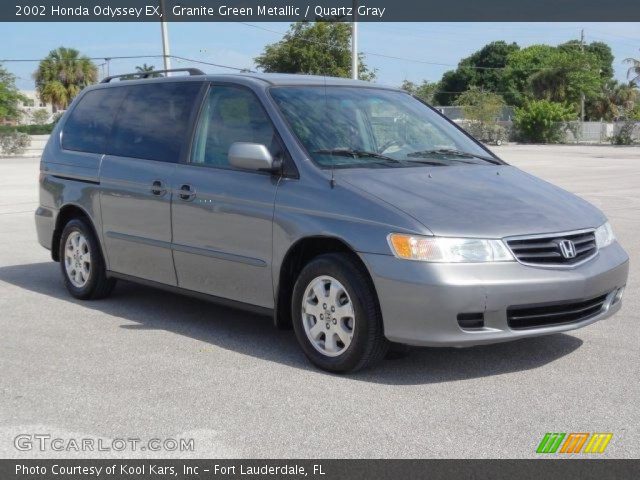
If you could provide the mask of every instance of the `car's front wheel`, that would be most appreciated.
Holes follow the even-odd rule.
[[[373,365],[384,357],[388,347],[388,343],[384,336],[382,318],[373,286],[370,279],[359,263],[348,254],[337,253],[321,255],[309,262],[301,271],[294,288],[292,303],[292,315],[295,334],[306,356],[318,367],[328,371],[339,372],[353,371]]]

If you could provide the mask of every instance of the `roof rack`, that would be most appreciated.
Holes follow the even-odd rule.
[[[113,79],[126,77],[130,79],[134,77],[141,79],[148,78],[152,75],[159,74],[164,74],[174,72],[188,72],[190,76],[205,75],[205,73],[199,69],[195,68],[181,68],[179,69],[157,70],[146,72],[136,72],[105,77],[100,83],[109,83]]]

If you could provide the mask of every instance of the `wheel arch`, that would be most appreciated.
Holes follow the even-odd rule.
[[[372,288],[376,295],[376,302],[378,302],[375,286],[368,268],[355,249],[344,240],[335,236],[313,235],[301,238],[292,244],[287,251],[280,266],[277,282],[277,288],[275,295],[274,324],[278,329],[290,329],[292,324],[291,313],[291,299],[295,282],[302,268],[310,261],[317,256],[328,253],[346,253],[360,266],[370,282]]]
[[[60,243],[62,232],[66,224],[73,219],[80,219],[85,220],[91,230],[98,243],[104,259],[104,253],[102,245],[93,221],[91,217],[85,209],[76,204],[66,204],[60,209],[56,218],[55,226],[52,238],[51,251],[52,259],[57,262],[60,261],[59,255]]]

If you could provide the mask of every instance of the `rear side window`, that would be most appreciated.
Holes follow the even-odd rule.
[[[62,149],[92,153],[104,153],[108,136],[116,114],[124,95],[123,88],[104,88],[88,92],[83,96],[66,121],[64,126],[62,138]]]
[[[190,82],[176,82],[174,83],[155,83],[120,87],[127,93],[117,116],[111,137],[108,143],[107,152],[112,155],[168,162],[178,162],[181,149],[185,141],[190,117],[202,83]]]

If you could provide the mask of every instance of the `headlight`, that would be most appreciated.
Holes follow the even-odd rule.
[[[611,244],[615,240],[615,236],[612,229],[611,225],[607,222],[595,230],[595,236],[596,244],[599,249],[607,246]]]
[[[501,240],[489,239],[456,238],[442,237],[430,237],[399,234],[393,233],[388,236],[389,245],[395,256],[402,259],[429,262],[467,262],[471,263],[484,262],[493,262],[514,261],[513,256]]]

